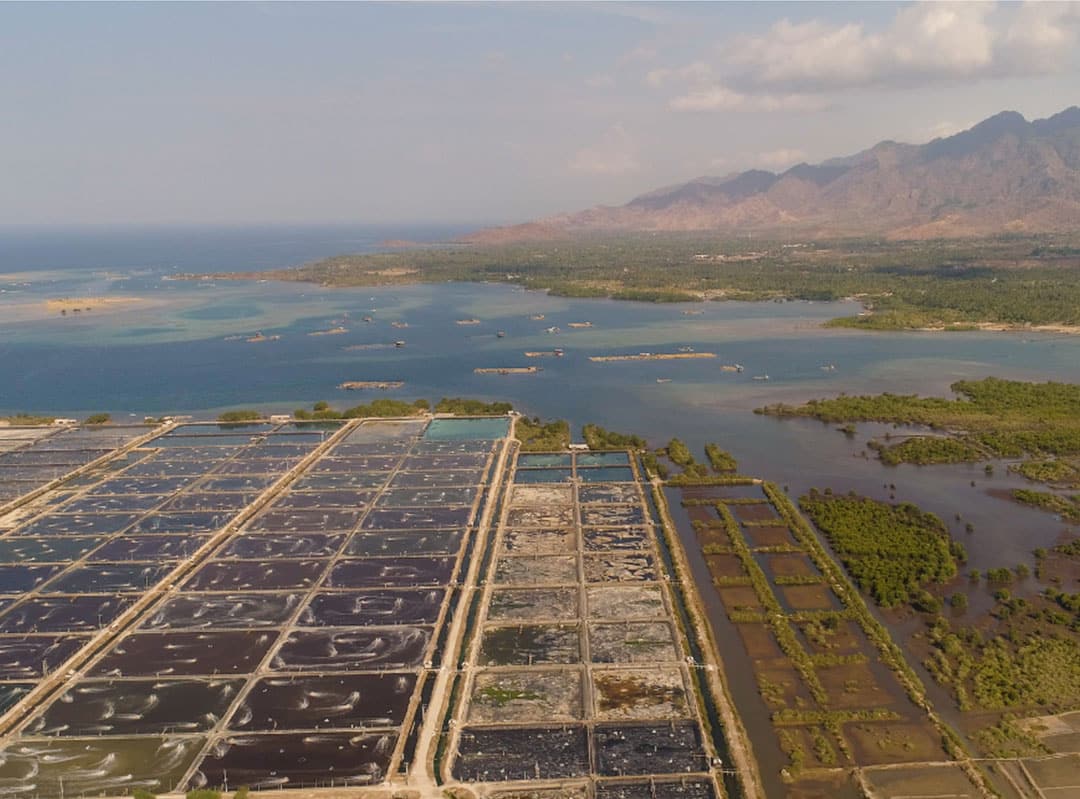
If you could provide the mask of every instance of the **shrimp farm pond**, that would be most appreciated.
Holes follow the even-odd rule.
[[[509,417],[422,419],[7,428],[0,443],[0,796],[26,799],[176,793],[204,787],[316,791],[342,789],[430,796],[463,791],[479,796],[722,797],[739,792],[698,653],[704,644],[686,617],[687,598],[637,463],[628,452],[519,454]]]
[[[210,422],[170,419],[139,425],[17,425],[0,428],[0,799],[179,796],[191,791],[275,791],[284,799],[812,799],[979,797],[1064,797],[1076,795],[1075,713],[1028,720],[1061,751],[1013,756],[971,753],[950,714],[783,489],[757,478],[727,474],[696,483],[649,476],[643,452],[574,445],[563,451],[524,451],[521,417],[512,412],[498,417],[424,413],[408,418]]]

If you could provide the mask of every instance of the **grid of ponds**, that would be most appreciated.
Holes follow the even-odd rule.
[[[264,488],[318,444],[317,440],[285,434],[224,434],[215,426],[187,426],[167,433],[92,473],[62,483],[32,515],[19,517],[0,536],[0,680],[10,700],[29,689],[36,680],[59,667],[167,575],[256,497],[255,492],[221,492],[213,510],[203,508],[199,500],[221,472],[243,465],[255,472]],[[43,440],[62,442],[73,448],[98,439],[99,431],[67,430]],[[132,431],[108,439],[115,445],[129,443]]]
[[[642,488],[627,452],[519,454],[496,535],[475,636],[471,646],[451,743],[450,775],[468,784],[579,780],[590,783],[595,795],[608,797],[717,796],[711,772],[714,754],[699,718],[666,567]]]
[[[106,455],[152,430],[144,426],[110,426],[97,427],[0,427],[0,507],[5,505]]]
[[[35,710],[0,756],[0,796],[32,797],[129,794],[135,787],[158,792],[230,783],[255,788],[378,785],[401,766],[426,682],[440,666],[439,634],[476,522],[503,427],[457,425],[448,435],[436,423],[379,421],[352,426],[237,530],[215,545],[134,626],[93,658],[61,694]],[[152,442],[153,453],[0,539],[26,568],[60,568],[20,578],[38,581],[0,614],[0,666],[9,685],[39,676],[320,445],[328,431],[298,432],[295,427],[186,435],[184,428]],[[60,649],[31,651],[17,641],[40,639]],[[26,565],[29,540],[39,559]]]

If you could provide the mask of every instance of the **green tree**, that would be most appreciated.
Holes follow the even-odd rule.
[[[243,409],[223,412],[219,416],[217,421],[228,423],[255,421],[263,418],[260,411],[249,409]]]

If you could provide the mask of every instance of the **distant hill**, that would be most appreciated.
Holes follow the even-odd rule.
[[[520,225],[484,230],[466,237],[467,242],[488,243],[557,238],[589,233],[660,231],[770,232],[813,237],[873,235],[902,239],[978,236],[1005,232],[1028,233],[1074,231],[1080,228],[1080,108],[1073,106],[1047,119],[1030,122],[1014,111],[1001,112],[960,133],[919,146],[886,141],[857,154],[816,165],[800,164],[778,174],[757,169],[722,177],[703,177],[642,195],[619,207],[600,206]]]

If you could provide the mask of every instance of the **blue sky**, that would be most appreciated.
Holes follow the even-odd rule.
[[[885,138],[916,142],[957,131],[1005,108],[1038,118],[1080,102],[1080,4],[697,3],[500,4],[144,3],[4,3],[0,13],[0,225],[312,222],[517,221],[600,204],[618,204],[657,186],[754,167],[775,169],[859,151]]]

